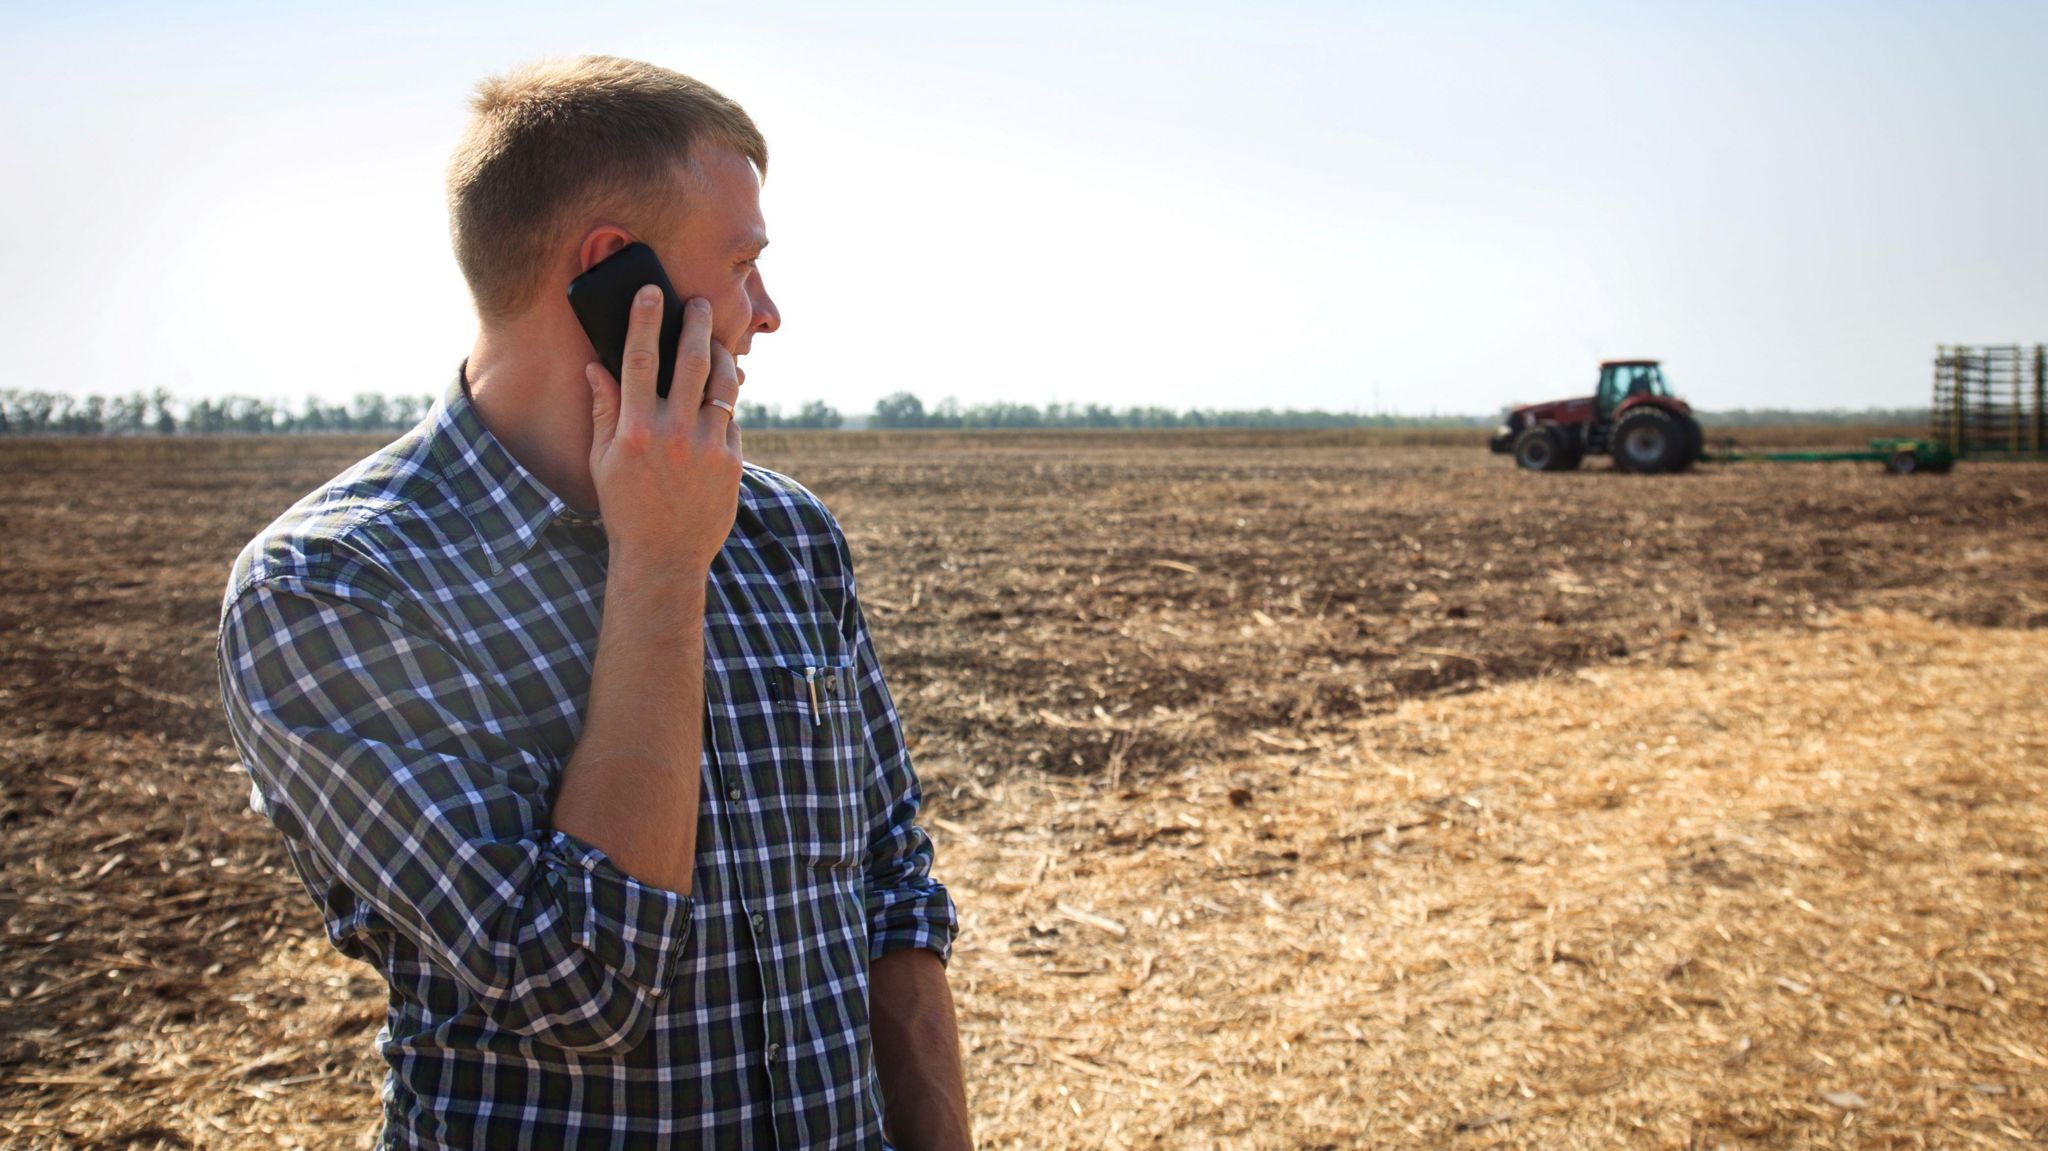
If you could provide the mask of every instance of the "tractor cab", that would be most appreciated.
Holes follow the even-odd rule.
[[[1628,400],[1635,397],[1657,397],[1669,399],[1674,397],[1656,361],[1617,361],[1603,363],[1600,381],[1595,398],[1595,408],[1600,417],[1609,418]]]

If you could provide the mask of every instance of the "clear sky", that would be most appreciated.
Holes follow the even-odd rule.
[[[0,43],[0,387],[301,397],[439,391],[468,349],[475,325],[447,243],[441,177],[477,79],[537,56],[592,51],[641,57],[703,78],[747,106],[771,142],[764,206],[774,245],[761,265],[786,326],[754,344],[746,398],[790,408],[817,397],[855,414],[895,389],[957,399],[1471,413],[1588,390],[1601,357],[1661,356],[1680,391],[1705,408],[1924,405],[1937,342],[2048,341],[2048,3],[1274,3],[698,4],[103,4],[11,6]]]

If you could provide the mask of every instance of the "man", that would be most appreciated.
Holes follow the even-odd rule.
[[[686,76],[629,60],[589,58],[541,64],[484,83],[448,177],[454,246],[479,311],[481,332],[459,376],[420,426],[302,500],[251,542],[234,565],[219,638],[223,695],[257,808],[276,824],[337,948],[377,966],[390,984],[383,1147],[884,1146],[964,1148],[970,1142],[954,1013],[944,969],[957,921],[919,826],[920,793],[858,604],[845,540],[816,497],[786,477],[743,463],[733,412],[751,339],[780,325],[756,261],[767,242],[757,201],[766,143],[740,106]],[[687,306],[671,394],[655,395],[660,290],[645,288],[633,304],[621,380],[600,367],[564,296],[569,280],[635,239],[652,246]]]

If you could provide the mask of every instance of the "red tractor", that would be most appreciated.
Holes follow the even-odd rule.
[[[1590,397],[1515,407],[1489,445],[1494,453],[1512,454],[1520,467],[1544,472],[1577,468],[1588,453],[1612,455],[1619,470],[1644,474],[1683,472],[1699,459],[1703,435],[1689,405],[1673,395],[1656,360],[1619,360],[1602,362],[1598,391]]]

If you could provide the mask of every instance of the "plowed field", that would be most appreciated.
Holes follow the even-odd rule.
[[[2047,822],[2048,467],[1962,464],[1950,477],[1888,478],[1873,465],[1724,465],[1677,477],[1523,474],[1482,452],[1339,434],[980,435],[754,434],[748,454],[807,483],[836,510],[853,543],[865,605],[926,782],[941,864],[968,916],[954,971],[980,1133],[999,1146],[2002,1146],[2048,1136]],[[271,827],[250,813],[217,701],[211,639],[228,564],[241,543],[292,500],[376,445],[366,440],[0,441],[0,1134],[29,1147],[364,1146],[375,1126],[380,981],[331,954]]]

